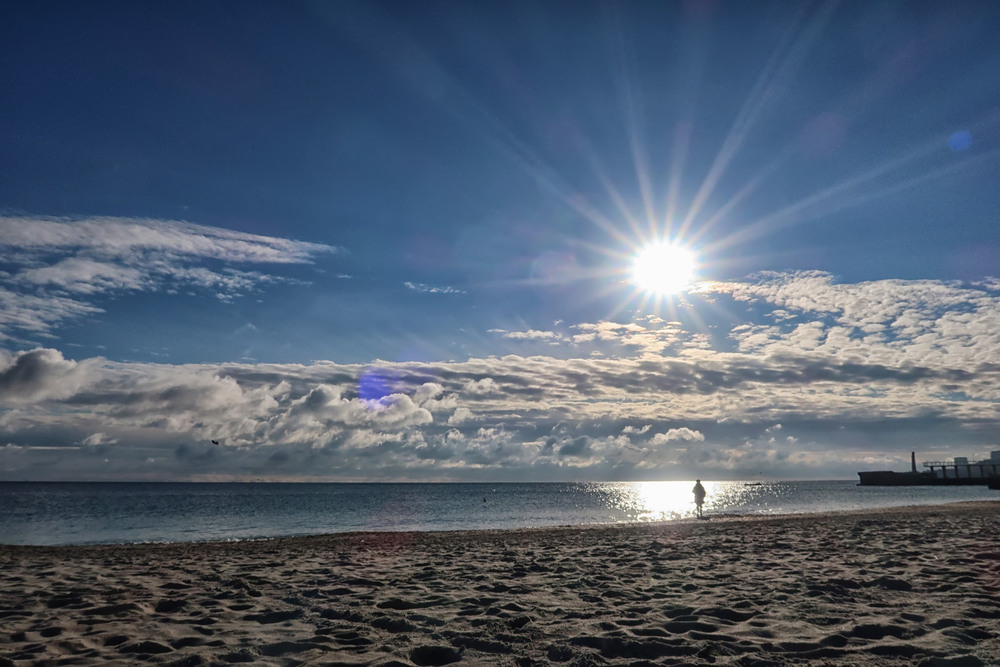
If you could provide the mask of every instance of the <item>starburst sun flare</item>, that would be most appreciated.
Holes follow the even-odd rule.
[[[691,249],[672,242],[656,242],[639,249],[633,260],[632,267],[632,282],[638,287],[646,292],[660,296],[669,296],[683,291],[694,282],[697,265],[696,253]]]

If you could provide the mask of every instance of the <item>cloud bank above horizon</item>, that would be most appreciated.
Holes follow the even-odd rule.
[[[851,477],[857,469],[900,467],[915,448],[927,459],[956,452],[986,456],[995,446],[1000,402],[1000,284],[993,278],[976,283],[888,280],[843,285],[821,272],[760,274],[744,280],[699,284],[684,307],[699,312],[756,310],[755,324],[732,316],[729,325],[698,327],[649,315],[627,322],[560,323],[549,331],[492,331],[509,345],[544,346],[548,354],[513,353],[458,361],[282,364],[161,364],[117,362],[98,357],[72,360],[56,349],[44,347],[0,354],[0,477],[7,479],[307,479],[516,480],[742,478],[766,477],[809,479]]]

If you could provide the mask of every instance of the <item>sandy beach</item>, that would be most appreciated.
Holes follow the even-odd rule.
[[[435,665],[452,664],[511,665],[998,665],[1000,656],[1000,501],[928,507],[764,518],[720,517],[681,523],[449,533],[361,533],[250,542],[81,547],[0,547],[0,664],[218,664]]]

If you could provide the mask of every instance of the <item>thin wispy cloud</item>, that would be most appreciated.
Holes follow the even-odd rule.
[[[535,330],[519,331],[509,331],[502,329],[490,329],[490,333],[498,334],[508,339],[515,340],[532,340],[539,341],[556,342],[562,339],[563,335],[559,332]]]
[[[28,258],[40,258],[57,254],[112,258],[131,264],[151,256],[155,258],[203,258],[235,263],[303,263],[313,261],[318,254],[337,251],[330,246],[265,236],[178,221],[111,217],[81,218],[1,217],[0,222],[0,245],[16,253],[22,253]]]
[[[15,331],[26,332],[36,335],[46,336],[54,326],[70,320],[103,312],[101,308],[80,299],[58,294],[51,294],[44,290],[29,293],[0,286],[0,342],[10,339]]]
[[[0,217],[0,250],[3,254],[4,287],[0,288],[0,339],[20,333],[45,334],[64,321],[100,313],[102,309],[93,301],[98,295],[132,292],[174,292],[185,289],[200,289],[227,301],[271,283],[294,281],[275,270],[282,265],[311,264],[326,255],[342,252],[334,246],[257,235],[176,221],[116,218],[59,219],[36,217]]]
[[[452,286],[434,286],[422,283],[418,283],[406,281],[402,284],[408,289],[416,292],[432,294],[465,294],[465,291]]]

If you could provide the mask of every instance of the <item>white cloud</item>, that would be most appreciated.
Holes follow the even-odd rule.
[[[103,312],[102,308],[65,296],[42,292],[38,294],[27,294],[13,291],[0,285],[0,341],[11,338],[9,332],[18,330],[28,332],[44,334],[60,323],[77,318]]]
[[[54,286],[73,293],[90,294],[117,289],[129,289],[138,290],[149,286],[149,274],[137,268],[112,264],[79,257],[71,257],[60,261],[52,265],[27,269],[17,275],[18,282],[35,286]]]
[[[257,235],[175,221],[117,218],[60,219],[33,217],[0,217],[0,250],[11,269],[4,275],[6,286],[0,289],[0,341],[17,331],[45,334],[64,321],[101,312],[90,300],[97,294],[128,291],[161,291],[173,293],[182,288],[206,289],[225,301],[247,293],[264,284],[291,279],[245,267],[251,265],[309,264],[322,255],[340,251],[331,246]]]
[[[451,286],[433,286],[422,283],[416,283],[409,281],[405,281],[403,284],[407,289],[421,293],[438,294],[465,294],[465,291]]]
[[[0,217],[0,245],[29,256],[39,256],[60,251],[68,255],[125,259],[128,263],[146,257],[198,257],[236,263],[308,263],[318,254],[336,250],[329,246],[264,236],[178,221],[109,217],[76,219],[33,217]]]
[[[700,334],[668,321],[601,322],[578,325],[610,352],[604,357],[571,356],[575,342],[562,339],[564,357],[507,355],[452,362],[379,363],[380,372],[394,379],[390,393],[377,400],[360,398],[358,386],[370,366],[335,364],[128,364],[97,358],[73,361],[52,348],[0,354],[0,442],[65,451],[63,474],[127,475],[127,465],[153,456],[163,475],[181,477],[206,471],[237,476],[250,469],[262,476],[279,463],[283,474],[357,478],[431,477],[536,478],[662,476],[756,474],[764,468],[802,479],[849,475],[878,453],[915,448],[932,456],[987,455],[1000,423],[1000,349],[997,294],[981,286],[904,283],[839,286],[823,275],[767,277],[759,284],[721,284],[713,308],[726,308],[727,293],[781,311],[768,325],[736,324],[716,336],[739,344],[686,345]],[[33,467],[31,449],[0,452],[0,470],[16,478],[61,473]],[[622,344],[636,340],[677,341],[666,347]],[[112,460],[107,472],[87,453],[98,451]],[[881,323],[888,333],[881,337],[864,330]]]
[[[93,433],[82,440],[79,444],[86,446],[94,446],[106,444],[116,444],[118,439],[111,438],[104,433],[97,432],[99,433]]]
[[[492,394],[498,391],[497,385],[493,378],[487,377],[477,380],[470,380],[463,385],[463,389],[467,394],[478,395]]]
[[[632,322],[623,323],[608,321],[575,324],[571,328],[583,333],[565,334],[560,332],[530,329],[525,331],[510,331],[503,329],[491,329],[490,333],[497,333],[510,340],[519,341],[543,341],[553,345],[568,344],[572,350],[600,348],[589,353],[593,354],[604,349],[618,354],[638,352],[647,355],[661,355],[668,352],[703,347],[703,336],[696,332],[683,331],[678,322],[668,322],[656,317],[644,317]]]
[[[657,433],[651,438],[650,442],[654,444],[661,444],[680,441],[704,441],[705,437],[701,432],[685,427],[675,428],[670,429],[664,433]]]
[[[505,338],[516,340],[531,340],[553,342],[558,341],[563,338],[560,333],[549,331],[533,330],[523,331],[509,331],[501,329],[491,329],[489,333],[496,333],[500,334]]]
[[[969,369],[988,362],[1000,345],[1000,293],[992,279],[973,284],[923,280],[919,281],[889,280],[837,285],[831,275],[819,271],[789,274],[762,274],[759,280],[712,284],[706,291],[728,294],[737,300],[777,306],[781,317],[772,317],[773,325],[755,325],[734,329],[733,335],[743,351],[767,355],[813,352],[856,358],[895,366],[905,362]],[[795,318],[810,321],[796,323]]]

